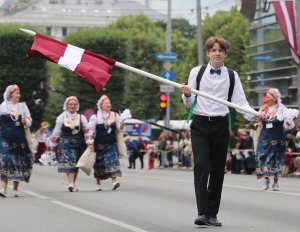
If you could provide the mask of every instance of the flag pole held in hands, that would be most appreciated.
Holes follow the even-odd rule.
[[[149,78],[160,82],[165,84],[173,86],[177,88],[181,88],[182,85],[177,83],[152,74],[141,70],[116,61],[114,65],[118,67],[122,68],[135,73]],[[191,92],[195,94],[212,100],[228,106],[248,113],[256,116],[260,116],[258,112],[250,108],[246,108],[236,104],[227,101],[207,94],[191,88]],[[20,30],[32,36],[36,36],[36,32],[29,30],[20,28]]]
[[[145,76],[152,79],[160,82],[166,84],[173,86],[177,88],[181,88],[182,85],[177,83],[163,78],[144,71],[137,69],[122,63],[118,62],[117,61],[114,65],[119,67],[138,74]],[[212,100],[228,106],[231,107],[232,107],[256,116],[259,116],[259,113],[256,111],[252,109],[246,108],[230,102],[222,99],[218,98],[197,90],[193,89],[191,89],[191,92],[195,94]]]

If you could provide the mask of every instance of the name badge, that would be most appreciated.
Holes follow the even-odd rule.
[[[109,127],[107,131],[108,134],[113,130]]]
[[[273,128],[273,124],[271,123],[267,123],[266,126],[267,129]]]

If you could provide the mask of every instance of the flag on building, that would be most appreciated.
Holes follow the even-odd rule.
[[[27,52],[28,59],[29,58],[36,56],[58,64],[72,71],[84,79],[86,83],[92,86],[96,92],[99,92],[107,83],[111,76],[109,73],[116,61],[114,60],[75,46],[47,37],[40,34],[36,34],[36,35],[31,48]]]
[[[272,1],[273,7],[274,7],[278,22],[280,26],[285,39],[289,46],[295,63],[298,64],[300,63],[300,56],[298,52],[297,37],[295,20],[294,11],[294,6],[293,1]]]

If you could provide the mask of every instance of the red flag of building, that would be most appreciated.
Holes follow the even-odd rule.
[[[300,56],[298,52],[297,37],[295,20],[294,11],[293,1],[272,1],[275,12],[278,22],[280,26],[285,39],[289,46],[295,63],[298,64],[300,63]]]
[[[116,61],[112,59],[105,57],[72,45],[59,41],[53,39],[40,34],[36,34],[32,47],[28,50],[27,54],[28,58],[35,56],[43,58],[55,63],[70,70],[74,72],[85,80],[85,82],[92,86],[98,93],[107,83],[111,76],[109,73]]]

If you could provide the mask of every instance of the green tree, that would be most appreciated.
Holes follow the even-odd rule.
[[[116,67],[110,72],[111,77],[106,86],[102,89],[100,93],[96,93],[91,86],[86,83],[82,78],[78,77],[75,73],[63,68],[57,66],[51,68],[51,76],[50,85],[57,89],[57,91],[52,91],[50,97],[52,101],[47,107],[47,113],[51,122],[54,123],[56,117],[62,112],[62,108],[65,98],[71,95],[75,95],[79,99],[80,105],[80,113],[83,113],[85,109],[92,109],[96,111],[96,104],[101,95],[105,94],[108,95],[112,102],[114,109],[120,109],[123,107],[124,91],[124,76],[125,70]],[[127,39],[125,35],[115,30],[103,29],[82,29],[65,37],[64,41],[75,46],[118,60],[122,60],[126,59],[126,44]],[[50,116],[50,113],[55,116]]]
[[[156,27],[156,26],[148,17],[141,15],[134,17],[120,17],[115,23],[111,24],[109,28],[117,30],[128,36],[128,56],[124,63],[140,70],[154,74],[159,74],[162,66],[162,64],[155,60],[155,53],[163,50],[164,40],[164,34],[162,30]],[[149,118],[158,117],[159,111],[159,84],[158,82],[141,75],[130,72],[126,72],[125,78],[125,106],[131,110],[133,116],[146,119]]]
[[[171,24],[172,30],[176,30],[181,32],[181,34],[184,38],[191,39],[195,38],[197,30],[197,27],[194,25],[190,25],[188,21],[188,20],[181,18],[176,18],[178,19],[173,19],[171,20]],[[164,31],[166,31],[166,22],[160,20],[154,23]]]
[[[36,105],[34,100],[39,98],[43,101],[44,105],[47,104],[47,92],[40,88],[42,82],[46,82],[48,78],[46,61],[39,59],[34,59],[28,60],[26,56],[26,51],[30,48],[33,41],[33,37],[26,34],[18,29],[26,26],[22,25],[8,24],[6,25],[0,25],[0,71],[0,92],[3,93],[8,85],[17,84],[21,90],[21,101],[25,101],[27,103],[33,119],[33,124],[32,129],[34,130],[39,127],[40,124],[43,117],[44,109],[41,105]],[[36,91],[37,95],[32,94]]]
[[[158,52],[164,52],[166,36],[163,29],[159,27],[148,18],[145,16],[141,15],[136,17],[121,17],[114,23],[110,27],[118,29],[129,35],[130,42],[129,47],[129,55],[127,60],[127,64],[134,67],[159,76],[164,71],[163,62],[155,60],[155,54]],[[127,73],[125,85],[126,85],[126,106],[132,110],[133,114],[141,118],[154,118],[161,119],[159,112],[160,111],[159,104],[160,89],[159,87],[161,83],[145,77],[132,73]],[[189,40],[182,36],[182,31],[175,29],[172,32],[172,37],[171,50],[178,54],[178,61],[173,63],[172,69],[176,77],[175,81],[178,82],[177,75],[184,60],[189,46]],[[171,115],[172,119],[181,119],[181,116],[185,114],[185,110],[181,103],[179,90],[177,88],[174,93],[171,94]]]

